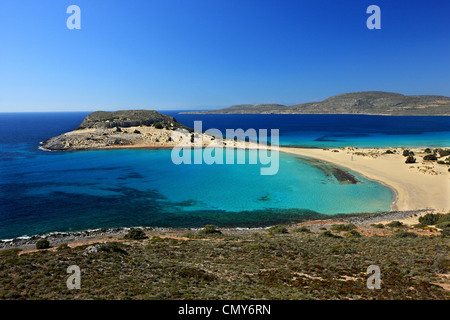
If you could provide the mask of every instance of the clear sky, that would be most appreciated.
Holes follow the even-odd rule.
[[[413,94],[433,94],[450,96],[450,1],[362,0],[347,1],[295,0],[108,0],[0,0],[0,112],[29,111],[80,111],[142,108],[159,109],[203,109],[250,103],[270,103],[293,104],[319,100],[345,92],[376,90]],[[73,3],[81,8],[81,30],[68,30],[66,8]],[[368,30],[366,8],[373,3],[381,8],[381,30]]]

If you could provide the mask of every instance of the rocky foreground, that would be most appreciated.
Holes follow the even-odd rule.
[[[356,219],[352,222],[340,220],[314,221],[288,226],[276,226],[266,229],[218,229],[213,226],[206,226],[201,230],[154,230],[150,229],[125,231],[85,241],[58,245],[51,237],[49,249],[22,250],[18,249],[0,250],[0,299],[249,299],[439,299],[446,300],[450,299],[448,215],[426,215],[410,212],[415,221],[413,226],[404,220],[379,223],[370,219]],[[81,287],[76,290],[69,290],[66,285],[68,277],[67,267],[77,265],[81,272]],[[367,269],[373,265],[379,266],[381,282],[379,289],[369,289]],[[388,213],[381,218],[393,218]],[[399,213],[396,217],[407,217]]]

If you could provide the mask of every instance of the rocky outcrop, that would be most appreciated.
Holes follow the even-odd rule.
[[[161,114],[156,111],[146,110],[124,110],[126,111],[107,112],[101,111],[93,112],[86,117],[78,128],[73,131],[48,139],[41,144],[41,149],[52,151],[69,151],[131,147],[149,146],[156,147],[169,147],[178,144],[171,137],[174,129],[185,129],[188,131],[193,131],[177,122],[173,117]]]
[[[113,112],[97,111],[90,114],[86,117],[77,129],[89,129],[121,127],[144,126],[160,126],[168,129],[177,128],[182,128],[189,129],[178,123],[173,117],[165,115],[153,110],[122,110]]]

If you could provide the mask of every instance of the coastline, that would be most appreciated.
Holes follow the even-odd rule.
[[[23,253],[34,252],[36,243],[39,239],[46,239],[50,241],[53,249],[62,244],[66,243],[72,247],[102,242],[103,243],[120,240],[131,228],[140,228],[148,234],[156,234],[159,236],[166,234],[172,234],[181,237],[186,233],[199,230],[203,228],[152,227],[136,226],[132,227],[108,228],[101,228],[67,232],[52,232],[28,236],[22,236],[10,239],[0,239],[0,251],[5,250],[18,248],[23,250]],[[385,223],[396,220],[403,221],[416,221],[421,216],[427,213],[427,210],[414,210],[410,211],[392,211],[369,213],[339,214],[330,216],[326,219],[307,219],[287,224],[288,228],[292,228],[305,225],[309,226],[314,225],[318,227],[323,226],[330,226],[336,223],[352,223],[361,227],[367,227],[374,223]],[[273,225],[268,225],[264,227],[224,227],[219,229],[229,234],[243,234],[252,233],[256,231],[264,231]]]
[[[351,147],[329,149],[317,148],[305,148],[280,146],[279,151],[325,162],[357,173],[370,180],[375,181],[384,185],[392,190],[394,199],[389,212],[370,213],[372,221],[389,221],[403,219],[409,219],[413,216],[430,212],[445,212],[450,210],[450,201],[445,199],[444,195],[446,190],[450,191],[450,176],[447,171],[447,166],[434,163],[419,158],[424,155],[423,148],[411,148],[415,153],[419,162],[415,164],[405,164],[401,153],[402,148],[397,148],[396,154],[383,154],[387,150],[392,150],[396,148],[361,148]],[[75,243],[107,237],[114,237],[125,233],[130,227],[121,227],[123,228],[86,230],[68,233],[56,232],[35,235],[4,240],[0,240],[0,250],[18,247],[28,249],[34,245],[36,241],[44,237],[51,239],[56,243]],[[161,149],[172,148],[172,145],[119,145],[102,148],[89,148],[89,150],[122,149]],[[323,221],[335,220],[346,221],[354,221],[358,224],[366,224],[365,213],[343,216],[337,215]],[[148,226],[144,230],[165,230],[171,232],[177,232],[196,229],[178,228],[156,228]],[[225,228],[227,230],[250,230],[265,229],[264,227],[246,228]],[[311,223],[320,220],[306,220]],[[410,190],[408,186],[414,186]]]
[[[400,152],[392,154],[383,154],[386,150],[395,148],[368,148],[362,149],[351,147],[336,149],[331,149],[284,147],[280,147],[279,151],[316,159],[328,162],[356,172],[369,179],[381,183],[394,191],[395,199],[392,209],[401,211],[426,209],[445,212],[450,210],[450,200],[443,195],[450,193],[450,176],[446,165],[440,165],[430,161],[424,161],[420,158],[427,154],[422,149],[414,148],[408,149],[414,152],[418,159],[417,163],[406,164],[405,159]]]

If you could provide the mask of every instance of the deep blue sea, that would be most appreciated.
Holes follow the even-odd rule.
[[[168,227],[198,227],[208,224],[237,227],[262,226],[339,213],[373,212],[389,210],[393,199],[391,189],[353,173],[360,183],[354,184],[340,184],[336,179],[293,155],[281,154],[278,174],[269,176],[260,175],[260,165],[174,165],[171,160],[171,150],[115,150],[72,152],[48,152],[37,149],[41,140],[75,129],[89,112],[79,113],[0,113],[0,239],[52,232],[76,231],[99,228],[143,226]],[[450,117],[389,117],[346,115],[188,115],[166,110],[180,122],[192,128],[194,120],[203,120],[203,130],[210,128],[225,129],[247,128],[280,129],[280,144],[313,147],[330,147],[353,146],[361,147],[406,146],[444,147],[450,145]]]

